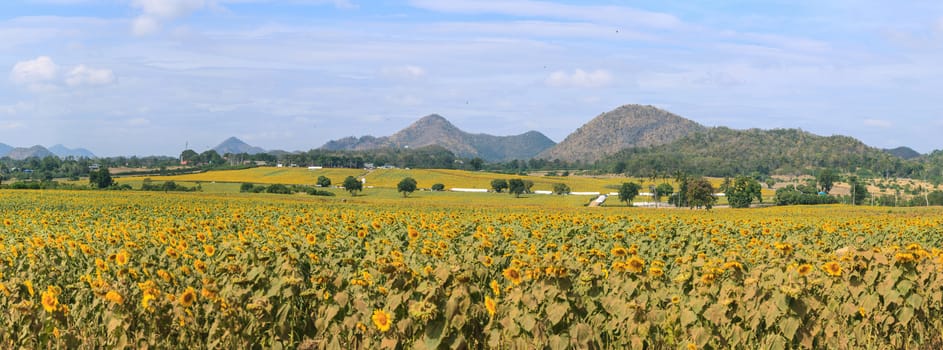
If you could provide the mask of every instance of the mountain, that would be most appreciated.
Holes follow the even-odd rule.
[[[908,160],[920,157],[922,154],[908,147],[901,146],[903,147],[899,147],[891,149],[884,149],[884,151],[890,154],[900,158]]]
[[[15,148],[14,147],[1,143],[0,144],[0,157],[4,157],[5,156],[11,151]]]
[[[57,144],[49,148],[48,150],[57,156],[61,158],[65,158],[71,156],[77,158],[97,158],[91,151],[83,148],[70,149],[61,144]]]
[[[10,157],[12,159],[17,160],[21,160],[33,157],[42,158],[49,156],[56,156],[45,147],[38,145],[28,148],[23,148],[21,147],[15,148],[8,152],[6,156]]]
[[[652,106],[632,105],[624,105],[611,111],[601,114],[582,126],[557,145],[541,153],[536,157],[547,159],[558,159],[571,162],[576,161],[592,162],[627,148],[656,146],[666,144],[692,133],[705,130],[700,124]]]
[[[530,131],[523,134],[511,136],[496,136],[485,134],[472,134],[461,130],[439,115],[433,114],[422,118],[405,128],[387,137],[364,136],[359,138],[349,137],[328,142],[320,148],[327,150],[365,150],[381,148],[423,147],[433,145],[438,145],[452,152],[458,157],[468,158],[479,157],[488,161],[504,161],[516,159],[529,159],[548,148],[553,146],[554,142],[541,133],[534,131]]]
[[[783,129],[763,130],[759,129],[737,130],[724,127],[716,127],[684,136],[670,143],[651,147],[639,147],[626,149],[606,158],[603,162],[610,164],[610,169],[636,174],[672,174],[678,171],[709,176],[731,176],[756,172],[762,174],[798,174],[807,169],[833,168],[845,171],[868,170],[876,174],[893,174],[906,175],[914,172],[913,163],[896,157],[879,149],[868,146],[855,138],[844,136],[820,136],[796,129]]]
[[[252,154],[265,153],[266,151],[261,148],[252,146],[235,137],[230,137],[212,149],[220,155],[224,155],[228,153],[237,154],[246,153],[252,155]]]

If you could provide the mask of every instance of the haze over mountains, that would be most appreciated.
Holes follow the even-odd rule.
[[[0,158],[7,157],[17,160],[27,159],[32,157],[41,158],[49,156],[57,156],[61,158],[73,157],[78,158],[97,158],[90,150],[82,148],[71,149],[59,144],[53,146],[48,149],[40,145],[36,145],[31,147],[15,147],[0,143]]]

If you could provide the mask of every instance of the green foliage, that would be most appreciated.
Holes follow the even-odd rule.
[[[556,183],[552,185],[553,191],[553,193],[559,195],[569,194],[571,191],[570,187],[566,184],[562,183]]]
[[[859,205],[863,204],[865,199],[870,195],[869,191],[867,189],[866,185],[859,181],[856,176],[851,176],[848,181],[851,188],[849,197],[854,205]]]
[[[673,186],[667,183],[662,183],[658,185],[657,185],[655,189],[655,193],[656,199],[670,196],[673,194],[674,190]]]
[[[343,182],[343,186],[353,197],[357,191],[362,191],[363,185],[361,181],[352,176],[348,176]]]
[[[619,200],[626,203],[628,206],[630,203],[639,193],[641,186],[637,183],[631,182],[622,184],[618,192]]]
[[[729,204],[732,208],[748,208],[755,198],[762,204],[761,186],[758,181],[750,177],[744,176],[737,176],[727,188],[725,194],[728,200]]]
[[[805,205],[828,204],[833,204],[838,203],[838,199],[832,196],[824,195],[819,195],[812,189],[814,191],[803,191],[793,185],[790,185],[776,190],[774,201],[777,205]]]
[[[481,170],[484,164],[484,160],[478,157],[476,157],[469,161],[469,163],[473,170],[477,171]]]
[[[398,192],[402,193],[404,198],[417,189],[417,184],[416,180],[410,177],[406,177],[398,183],[397,188]]]
[[[431,190],[436,191],[443,191],[445,188],[444,184],[438,183],[431,185]]]
[[[821,191],[826,193],[826,194],[830,193],[834,183],[839,180],[839,175],[832,170],[827,168],[820,171],[816,178],[816,181]]]
[[[183,186],[178,184],[173,181],[166,181],[159,185],[154,184],[150,179],[145,179],[141,186],[141,191],[152,191],[175,192],[192,192],[201,190],[200,186],[189,187]]]
[[[331,180],[327,177],[323,175],[320,175],[317,179],[315,184],[319,187],[328,187],[332,184]]]
[[[253,192],[254,186],[255,188],[254,184],[250,183],[242,183],[240,187],[240,192]]]
[[[493,179],[491,183],[491,187],[495,192],[500,193],[505,189],[507,189],[509,185],[507,180],[503,179]]]
[[[115,184],[113,179],[108,168],[106,167],[101,167],[98,171],[94,171],[90,172],[89,179],[90,185],[95,188],[102,189],[110,187]]]
[[[713,196],[714,188],[708,180],[703,178],[697,178],[690,181],[687,186],[686,193],[689,208],[702,208],[711,209],[716,202],[716,197]]]
[[[508,187],[508,192],[516,197],[521,197],[519,196],[527,191],[527,187],[525,183],[526,182],[519,178],[515,178],[507,181]]]
[[[266,188],[266,193],[279,194],[290,194],[294,193],[292,191],[288,186],[280,184],[272,184]]]

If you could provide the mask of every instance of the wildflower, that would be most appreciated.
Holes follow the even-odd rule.
[[[384,311],[379,309],[375,310],[371,318],[374,324],[379,331],[384,332],[388,331],[391,327],[392,323],[391,315]]]
[[[650,268],[648,272],[649,276],[656,278],[660,277],[664,275],[664,270],[660,267],[654,266]]]
[[[501,295],[501,289],[499,284],[496,280],[492,280],[490,283],[490,287],[492,290],[495,296],[497,297]]]
[[[503,271],[503,275],[509,280],[516,285],[520,284],[522,281],[522,276],[520,272],[520,271],[513,267],[509,267]]]
[[[191,287],[187,287],[187,288],[179,297],[179,302],[182,306],[186,307],[190,307],[195,301],[197,297],[195,289]]]
[[[620,257],[624,256],[628,254],[628,252],[626,248],[619,246],[621,247],[616,247],[611,250],[611,254],[614,256]]]
[[[835,277],[841,276],[842,272],[841,265],[837,262],[831,261],[833,262],[829,262],[822,265],[822,269],[828,274]]]
[[[915,257],[913,253],[899,253],[895,254],[895,261],[901,263],[909,263],[915,261]]]
[[[812,265],[810,264],[804,264],[799,266],[797,270],[800,276],[805,276],[812,272]]]
[[[46,312],[54,312],[57,308],[59,304],[55,290],[52,286],[49,286],[46,291],[41,293],[42,297],[42,306]]]
[[[316,242],[316,236],[313,234],[307,234],[306,237],[305,237],[308,244],[315,244]]]
[[[126,265],[128,263],[129,259],[128,252],[124,250],[121,250],[120,252],[116,254],[115,259],[116,264],[120,266]]]
[[[626,261],[626,268],[629,272],[636,273],[640,273],[643,271],[645,264],[644,260],[636,256],[634,256]]]
[[[204,254],[205,252],[206,256],[211,257],[215,254],[215,246],[211,245],[204,245]]]
[[[484,302],[486,308],[491,318],[492,317],[493,318],[496,312],[496,305],[494,301],[490,296],[486,296]]]
[[[113,290],[111,290],[105,295],[105,299],[113,303],[118,304],[123,304],[123,297],[117,292]]]

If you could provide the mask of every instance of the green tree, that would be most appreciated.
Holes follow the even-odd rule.
[[[349,192],[351,196],[355,196],[357,191],[362,191],[363,187],[363,183],[352,176],[348,176],[343,183],[345,190]]]
[[[821,170],[819,174],[816,178],[817,184],[821,191],[826,193],[826,194],[830,192],[833,186],[834,182],[838,181],[838,174],[828,168],[824,168],[826,169]]]
[[[668,197],[672,195],[674,191],[674,187],[667,183],[663,183],[656,186],[654,194],[657,202],[662,197]]]
[[[711,209],[716,201],[716,197],[713,196],[714,189],[710,182],[702,177],[687,181],[687,187],[685,196],[689,207],[699,209],[703,207],[707,209]]]
[[[554,183],[552,189],[553,189],[553,193],[558,195],[569,194],[571,191],[570,187],[566,184],[562,183]]]
[[[734,208],[745,208],[749,207],[755,197],[762,204],[761,186],[759,182],[753,178],[745,176],[737,176],[725,191],[725,194],[731,207]]]
[[[180,161],[184,162],[188,162],[188,164],[198,161],[199,155],[198,153],[191,149],[187,149],[182,152],[180,156]]]
[[[473,170],[478,171],[482,169],[484,164],[484,160],[478,157],[475,157],[469,162]]]
[[[436,191],[443,191],[445,188],[444,184],[438,183],[431,185],[431,190]]]
[[[868,196],[869,192],[866,185],[860,182],[856,176],[851,176],[848,181],[850,186],[850,196],[853,202],[853,205],[861,205]]]
[[[522,179],[516,178],[510,180],[507,182],[508,186],[508,193],[515,195],[516,198],[519,198],[521,194],[526,193],[526,184]]]
[[[766,184],[768,189],[772,189],[775,184],[776,184],[776,180],[772,177],[767,177],[765,181]]]
[[[109,168],[105,167],[101,167],[99,170],[90,172],[89,179],[90,185],[95,188],[102,189],[110,187],[114,185],[114,181],[110,174]]]
[[[316,181],[316,185],[320,187],[327,187],[331,186],[331,180],[327,177],[323,175],[322,175],[318,177]]]
[[[503,179],[496,179],[492,180],[491,184],[492,190],[493,188],[495,192],[500,193],[505,189],[507,189],[509,185],[507,180]]]
[[[619,190],[619,200],[626,203],[626,205],[631,205],[630,202],[638,195],[641,188],[639,184],[632,182],[622,184]]]
[[[527,194],[533,193],[532,190],[533,185],[534,187],[534,182],[530,180],[523,180],[524,188],[524,193],[529,193]]]
[[[410,177],[406,177],[399,182],[397,186],[398,191],[401,192],[404,198],[416,190],[417,186],[416,180]]]

